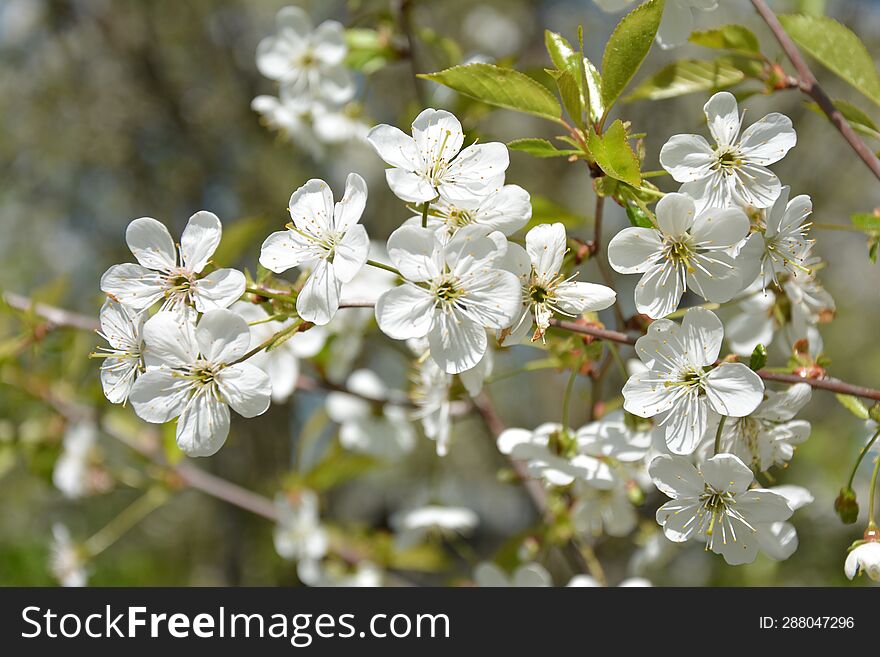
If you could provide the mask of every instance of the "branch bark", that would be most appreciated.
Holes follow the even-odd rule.
[[[831,99],[819,84],[797,47],[787,34],[774,13],[764,0],[752,0],[753,6],[768,26],[797,72],[796,86],[806,95],[813,99],[858,156],[880,181],[880,161],[870,148],[858,137],[840,111],[836,109]]]

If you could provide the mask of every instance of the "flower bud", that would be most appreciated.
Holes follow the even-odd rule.
[[[859,509],[855,492],[850,488],[842,488],[834,503],[834,508],[844,524],[854,524],[857,520]]]

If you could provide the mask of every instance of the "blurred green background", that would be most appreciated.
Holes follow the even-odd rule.
[[[274,90],[255,70],[254,51],[259,39],[273,31],[274,14],[286,1],[190,0],[7,0],[0,2],[0,231],[0,287],[95,317],[100,306],[99,276],[111,264],[131,260],[123,238],[128,221],[143,215],[159,218],[177,236],[191,213],[206,208],[224,220],[226,264],[254,269],[261,239],[284,224],[288,195],[309,178],[323,178],[339,191],[350,170],[365,176],[371,192],[364,223],[373,239],[383,239],[409,215],[384,184],[383,165],[366,145],[355,143],[335,148],[317,161],[261,126],[249,103],[254,96]],[[125,482],[79,502],[66,501],[51,484],[51,472],[65,427],[61,419],[20,384],[54,387],[87,403],[102,405],[97,363],[86,358],[99,339],[89,333],[58,331],[30,345],[27,320],[3,312],[0,323],[0,585],[46,585],[54,582],[46,566],[52,522],[63,521],[77,538],[92,534],[138,496]],[[295,567],[274,554],[269,522],[195,492],[183,491],[118,541],[92,565],[91,585],[261,585],[296,583]],[[813,422],[813,434],[777,481],[809,487],[817,501],[795,515],[801,548],[781,564],[762,557],[749,567],[730,568],[695,544],[672,554],[669,564],[644,573],[657,584],[712,585],[842,585],[845,549],[860,531],[837,520],[831,504],[869,430],[829,395],[817,392],[803,416]],[[477,417],[457,420],[450,456],[439,461],[427,439],[404,462],[376,468],[331,490],[324,500],[327,520],[351,532],[386,527],[389,514],[401,506],[432,500],[474,508],[482,520],[471,545],[484,558],[535,521],[524,493],[495,476],[504,463]],[[585,25],[585,53],[596,62],[619,15],[604,14],[589,0],[418,1],[413,4],[412,20],[425,41],[419,48],[422,71],[447,67],[455,57],[489,56],[537,73],[546,65],[542,30],[551,28],[574,40],[578,23]],[[880,187],[823,117],[809,111],[796,91],[749,98],[747,118],[778,110],[792,117],[799,136],[798,147],[774,169],[793,192],[812,195],[815,221],[846,224],[853,212],[869,212],[880,203]],[[822,330],[833,375],[864,385],[880,387],[878,268],[868,261],[864,237],[842,231],[817,234],[819,254],[830,263],[821,278],[837,301],[838,318]],[[236,421],[225,449],[198,465],[271,498],[298,463],[297,441],[323,401],[319,393],[297,393],[293,401],[249,422]],[[513,153],[507,179],[585,219],[581,237],[589,236],[594,194],[583,168]],[[499,380],[488,389],[508,425],[530,427],[557,418],[564,375],[546,370]],[[659,148],[672,133],[703,131],[702,93],[673,100],[633,103],[620,109],[636,132],[647,132],[645,169],[656,169]],[[369,76],[360,76],[358,97],[369,120],[407,126],[418,110],[408,62],[392,62]],[[458,111],[470,135],[493,141],[554,134],[540,120],[474,106],[428,83],[429,103]],[[826,10],[858,33],[873,54],[880,53],[880,6],[868,0],[772,3],[775,10]],[[387,1],[301,2],[317,22],[332,17],[349,26],[395,30],[394,12]],[[357,364],[374,366],[395,387],[406,388],[405,357],[375,333]],[[738,21],[755,29],[767,54],[779,49],[745,0],[735,0],[700,18],[704,26]],[[597,550],[613,582],[626,575],[632,549],[630,540],[604,540]],[[126,448],[102,438],[107,460],[122,481],[138,477]],[[706,55],[693,45],[669,52],[654,47],[641,75],[656,71],[673,58]],[[509,372],[540,352],[511,350],[500,356],[496,372]],[[461,563],[450,575],[419,575],[415,581],[445,584],[469,573]],[[619,207],[609,207],[606,240],[628,222]],[[833,97],[853,98],[852,90],[819,72]],[[632,313],[631,280],[620,280],[619,296],[625,313]],[[651,511],[660,499],[655,493],[643,509],[645,532],[656,530]],[[581,269],[582,279],[598,280],[590,264]],[[585,403],[575,411],[576,422],[586,421]],[[863,492],[868,473],[862,471],[856,483]],[[663,177],[657,183],[669,192],[672,181]],[[586,402],[589,386],[576,392]]]

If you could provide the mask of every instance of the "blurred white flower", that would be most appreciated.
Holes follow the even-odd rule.
[[[333,391],[327,395],[326,407],[329,418],[340,425],[339,440],[346,449],[388,460],[397,459],[414,449],[415,433],[410,421],[408,411],[398,403],[374,403],[353,394]],[[354,371],[348,378],[345,386],[351,391],[371,399],[388,400],[391,392],[374,371],[363,369]]]
[[[283,93],[278,97],[267,95],[261,95],[254,98],[251,103],[251,108],[260,115],[261,123],[271,130],[279,131],[285,138],[306,152],[314,159],[323,159],[325,151],[322,141],[316,133],[313,123],[313,108],[296,101],[291,101]]]
[[[428,355],[427,340],[413,340],[406,341],[417,357],[411,398],[417,409],[413,416],[421,421],[425,435],[430,439],[435,441],[437,454],[443,456],[448,453],[452,421],[452,403],[450,397],[450,389],[452,382],[452,375],[446,373]]]
[[[71,424],[66,430],[63,438],[62,451],[55,463],[53,471],[53,484],[67,498],[74,499],[82,497],[90,491],[90,463],[93,451],[97,438],[97,428],[90,420]]]
[[[199,312],[228,307],[244,293],[246,282],[243,273],[233,269],[218,269],[202,277],[202,273],[220,242],[222,234],[222,224],[214,213],[201,211],[191,216],[181,236],[179,253],[167,228],[155,219],[144,217],[132,221],[126,229],[126,242],[139,264],[126,263],[110,267],[101,278],[101,290],[111,298],[136,311],[143,311],[164,298],[162,309],[183,312],[192,305]]]
[[[488,345],[486,329],[499,329],[509,326],[517,315],[521,306],[521,292],[519,282],[515,275],[498,267],[497,261],[504,253],[507,240],[498,232],[487,235],[484,227],[473,225],[460,229],[448,242],[430,229],[404,225],[393,232],[388,241],[388,255],[405,280],[403,284],[383,294],[376,304],[375,313],[380,328],[389,337],[402,340],[427,337],[430,347],[430,356],[447,373],[459,373],[474,367],[484,355]]]
[[[753,412],[763,400],[764,384],[756,374],[742,363],[723,363],[713,366],[719,355],[723,336],[723,326],[715,314],[702,308],[690,308],[685,314],[680,326],[670,320],[657,320],[650,325],[647,334],[636,341],[636,352],[648,369],[631,375],[623,389],[624,409],[640,417],[662,416],[656,424],[663,433],[668,448],[675,454],[691,454],[705,435],[716,414],[732,417],[743,417]]]
[[[358,562],[353,571],[337,562],[330,563],[302,558],[297,565],[297,575],[302,582],[311,587],[363,587],[370,588],[383,586],[383,572],[377,565],[371,562],[363,561]]]
[[[72,541],[69,529],[61,523],[55,523],[52,527],[52,540],[50,544],[49,568],[53,575],[63,587],[86,587],[88,576],[87,561],[82,547]]]
[[[795,528],[791,523],[780,521],[770,524],[770,532],[763,532],[759,534],[761,550],[773,559],[779,561],[787,559],[795,552],[798,546],[798,536]],[[814,498],[810,491],[802,487],[791,485],[773,486],[768,490],[782,496],[786,501],[793,512],[813,502]]]
[[[657,510],[656,518],[668,539],[675,542],[683,542],[694,539],[706,542],[708,549],[723,556],[726,562],[731,565],[750,563],[756,558],[759,549],[772,533],[774,523],[785,521],[791,516],[792,510],[784,496],[765,489],[748,489],[754,480],[753,472],[736,456],[724,453],[713,456],[697,467],[684,457],[667,455],[659,456],[650,463],[649,471],[657,488],[672,499]]]
[[[694,28],[694,11],[710,12],[717,8],[720,0],[666,0],[663,17],[656,38],[658,44],[664,49],[670,49],[685,44]],[[624,10],[637,0],[594,0],[595,4],[605,11],[610,13],[614,13]]]
[[[693,199],[686,194],[672,193],[661,198],[655,207],[658,228],[632,227],[623,229],[610,242],[608,248],[609,263],[616,271],[626,274],[644,274],[635,289],[635,304],[638,311],[653,318],[662,318],[676,310],[685,291],[689,288],[708,301],[726,302],[744,288],[739,265],[727,252],[748,235],[749,219],[737,208],[719,209],[714,206],[706,208],[698,213]]]
[[[444,110],[424,109],[412,123],[412,137],[393,126],[381,124],[371,129],[367,138],[381,158],[392,167],[385,172],[388,185],[397,196],[404,201],[418,203],[430,202],[439,197],[452,204],[472,203],[501,187],[510,159],[505,143],[474,144],[462,150],[464,135],[461,125],[456,117]]]
[[[555,312],[573,319],[585,312],[595,312],[610,307],[616,301],[616,292],[607,286],[573,280],[577,274],[565,278],[561,273],[564,257],[568,249],[566,232],[563,223],[537,225],[527,233],[525,249],[516,244],[510,243],[502,261],[504,266],[518,276],[522,286],[524,310],[512,328],[508,340],[513,343],[521,341],[532,328],[531,315],[537,328],[532,337],[533,341],[543,337]]]
[[[600,536],[604,534],[617,537],[627,536],[637,527],[638,515],[628,496],[625,482],[618,478],[610,490],[602,490],[592,486],[582,485],[576,487],[576,501],[571,511],[571,517],[575,530],[584,536]]]
[[[347,50],[343,25],[336,21],[325,21],[315,28],[306,12],[298,7],[290,6],[281,9],[276,16],[276,33],[263,39],[258,45],[256,53],[257,69],[268,78],[279,81],[283,90],[289,97],[309,102],[315,99],[341,104],[351,99],[356,89],[350,71],[343,65]]]
[[[805,383],[798,383],[787,388],[784,392],[766,391],[764,401],[749,415],[728,420],[722,429],[722,450],[735,454],[744,462],[753,466],[759,471],[765,471],[774,466],[784,466],[792,457],[796,446],[806,441],[812,428],[808,421],[795,419],[796,414],[811,400],[811,387]]]
[[[311,269],[308,279],[297,297],[296,308],[301,318],[319,325],[327,324],[338,310],[340,293],[343,283],[352,280],[368,259],[369,241],[365,228],[359,222],[367,201],[367,188],[363,178],[356,174],[350,174],[347,179],[344,197],[334,205],[332,192],[326,182],[316,179],[311,180],[294,192],[290,199],[289,210],[293,221],[286,230],[272,233],[261,246],[260,264],[278,274],[294,267],[302,267]]]
[[[179,417],[176,430],[177,445],[189,456],[211,456],[221,448],[228,435],[230,423],[230,406],[240,415],[250,418],[264,413],[270,405],[271,384],[267,374],[249,362],[235,363],[247,353],[251,338],[245,319],[228,310],[213,310],[204,314],[197,324],[172,313],[159,312],[144,324],[144,337],[147,348],[145,356],[148,369],[137,381],[129,398],[136,413],[147,422],[163,423]]]
[[[300,368],[300,360],[318,355],[328,337],[325,327],[315,326],[306,331],[298,332],[286,339],[283,343],[269,351],[264,350],[251,357],[248,362],[262,369],[270,378],[272,390],[271,398],[274,403],[284,403],[290,398],[296,387]],[[239,301],[229,308],[249,324],[251,338],[248,349],[254,349],[280,331],[290,326],[294,320],[290,319],[283,321],[273,320],[267,321],[270,317],[259,304],[243,301]]]
[[[495,564],[490,562],[482,562],[474,569],[474,580],[477,587],[552,587],[553,583],[549,572],[541,565],[537,563],[529,563],[521,565],[510,575]]]
[[[429,505],[416,508],[398,511],[391,515],[389,522],[395,533],[395,543],[399,549],[404,549],[421,543],[428,537],[452,538],[470,535],[479,524],[479,518],[473,510],[467,508]]]
[[[105,397],[112,403],[125,403],[136,380],[142,370],[143,339],[142,334],[145,315],[128,310],[120,303],[107,298],[102,307],[99,316],[100,329],[98,334],[109,343],[109,347],[99,348],[98,352],[103,360],[101,367],[101,383]]]
[[[566,587],[601,587],[600,583],[594,578],[588,575],[581,574],[573,576]],[[651,587],[652,583],[648,579],[637,577],[631,577],[620,582],[617,586],[626,588],[629,587]]]
[[[711,97],[704,108],[712,136],[716,142],[716,147],[710,146],[706,139],[698,135],[674,135],[661,148],[660,163],[675,180],[683,184],[680,191],[696,199],[700,208],[725,208],[733,206],[753,206],[757,208],[769,208],[781,194],[781,182],[767,167],[783,158],[796,143],[796,134],[788,117],[778,113],[768,114],[745,130],[740,137],[741,119],[735,97],[727,92],[720,92]]]
[[[318,497],[313,491],[305,489],[289,494],[280,494],[276,496],[275,502],[278,518],[273,535],[276,552],[283,558],[289,560],[312,561],[319,560],[327,553],[328,537],[320,522]]]

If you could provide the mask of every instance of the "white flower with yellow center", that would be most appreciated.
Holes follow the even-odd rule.
[[[412,125],[412,136],[407,135],[397,128],[386,124],[376,125],[366,137],[381,158],[392,167],[385,172],[388,185],[399,198],[408,202],[421,203],[434,201],[438,197],[452,204],[472,203],[501,188],[509,161],[507,146],[497,142],[472,145],[462,150],[464,135],[460,122],[455,116],[445,110],[425,109],[416,118]]]
[[[740,134],[741,119],[735,97],[728,92],[718,92],[704,106],[710,132],[716,143],[713,147],[701,135],[674,135],[662,147],[659,158],[661,165],[677,182],[684,183],[680,191],[696,198],[701,207],[724,208],[733,206],[767,208],[775,202],[781,191],[781,181],[767,167],[783,158],[796,143],[796,134],[788,117],[778,113],[768,114]]]
[[[286,230],[273,233],[267,237],[261,248],[260,264],[278,274],[294,267],[303,267],[311,270],[305,285],[297,296],[296,307],[301,318],[319,325],[326,325],[338,311],[341,286],[352,280],[368,259],[369,241],[365,228],[359,222],[367,201],[367,187],[362,177],[352,173],[347,177],[344,197],[335,206],[330,188],[324,180],[312,179],[295,191],[290,199],[289,209],[292,220]]]
[[[109,343],[109,347],[99,348],[97,355],[103,359],[100,376],[104,395],[112,403],[125,403],[136,380],[143,369],[142,355],[143,351],[142,333],[145,315],[127,310],[123,305],[108,298],[101,309],[99,318],[100,326],[98,334]]]
[[[674,542],[693,540],[705,541],[707,549],[723,556],[726,562],[732,566],[753,562],[761,546],[771,533],[773,524],[789,519],[793,512],[784,496],[765,489],[749,489],[754,479],[752,471],[733,454],[717,454],[696,467],[686,457],[663,455],[653,460],[648,470],[658,489],[673,499],[657,509],[656,518],[668,539]]]
[[[110,267],[101,278],[101,290],[114,300],[139,313],[160,300],[164,300],[162,309],[183,312],[192,305],[199,312],[228,307],[244,293],[246,282],[243,273],[233,269],[218,269],[206,275],[201,275],[221,241],[222,229],[220,221],[213,213],[202,211],[191,216],[181,236],[179,253],[166,227],[155,219],[144,217],[132,221],[126,229],[126,242],[139,264],[126,263]]]
[[[431,205],[427,220],[427,227],[434,229],[443,229],[451,236],[462,227],[473,224],[478,224],[492,231],[499,231],[507,237],[524,227],[532,216],[532,209],[529,192],[516,185],[504,185],[499,189],[486,195],[456,203],[451,203],[441,199]],[[421,225],[422,216],[414,216],[405,223],[409,225]]]
[[[673,193],[663,197],[656,205],[657,228],[629,227],[619,232],[608,245],[608,258],[612,268],[623,274],[642,273],[642,277],[635,290],[635,304],[638,311],[653,318],[662,318],[676,310],[685,291],[689,288],[710,302],[726,302],[743,289],[739,267],[728,251],[747,236],[750,222],[741,210],[734,208],[724,209],[709,208],[697,213],[693,198],[685,194]]]
[[[691,308],[685,314],[681,326],[670,320],[657,320],[650,325],[647,334],[636,341],[636,351],[647,369],[631,375],[623,389],[624,409],[637,416],[647,418],[659,416],[656,425],[663,435],[668,448],[675,454],[692,454],[717,416],[742,417],[751,414],[763,400],[764,385],[759,376],[742,363],[722,363],[715,366],[723,339],[723,326],[715,314],[702,308]]]

